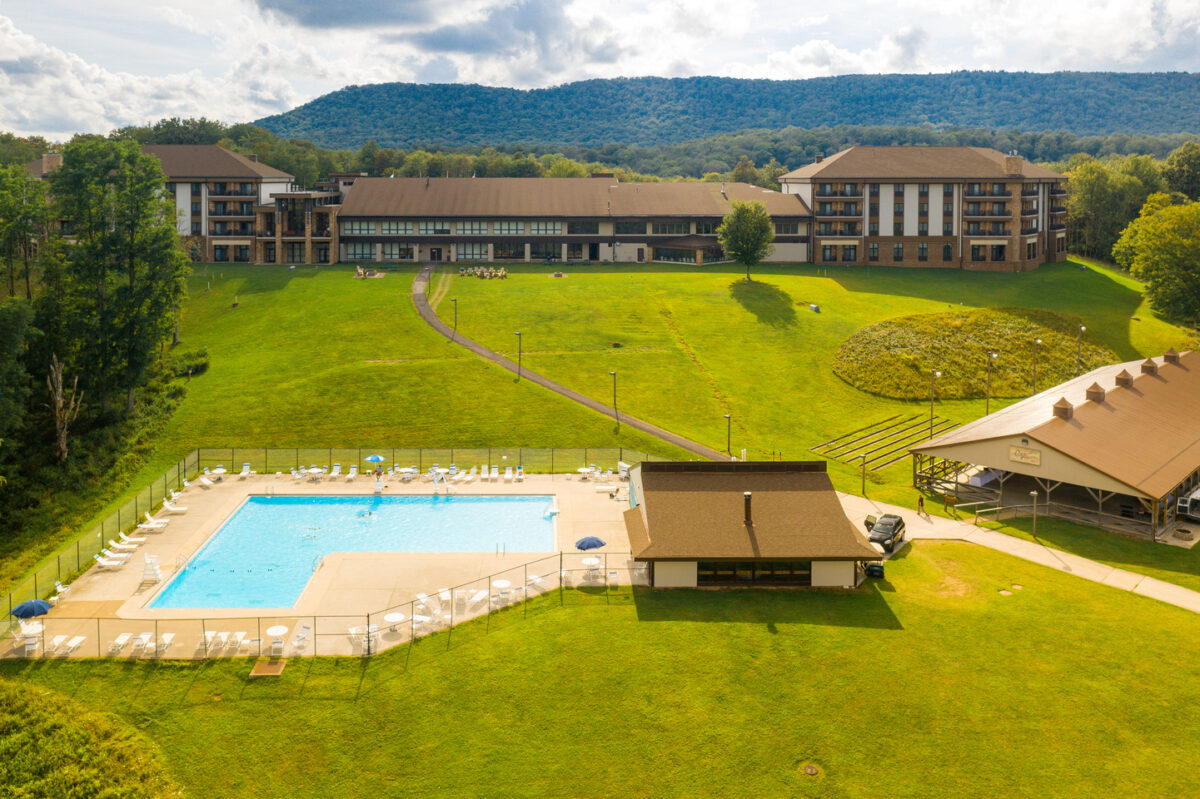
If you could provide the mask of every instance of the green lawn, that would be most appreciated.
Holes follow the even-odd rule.
[[[491,635],[449,639],[444,634],[373,659],[292,660],[280,680],[249,682],[247,661],[148,664],[120,661],[3,663],[0,674],[51,689],[129,722],[157,744],[171,774],[191,795],[208,797],[447,796],[1065,796],[1107,796],[1117,784],[1124,795],[1190,795],[1200,754],[1188,744],[1200,724],[1200,616],[966,544],[922,542],[888,564],[888,580],[851,592],[737,590],[641,593],[632,601],[562,607],[503,623]]]

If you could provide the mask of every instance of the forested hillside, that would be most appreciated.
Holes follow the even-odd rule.
[[[493,145],[521,143],[595,144],[618,142],[643,145],[677,142],[748,129],[845,125],[923,125],[1039,131],[1056,130],[1088,135],[1112,133],[1169,133],[1200,130],[1200,73],[1023,73],[963,71],[928,75],[854,75],[786,81],[702,77],[673,79],[649,77],[583,81],[545,89],[524,90],[480,86],[394,83],[347,87],[257,123],[281,136],[307,139],[326,147],[357,147],[371,138],[386,147]]]

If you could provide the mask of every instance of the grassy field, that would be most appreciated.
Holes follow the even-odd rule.
[[[4,663],[0,675],[60,692],[81,704],[113,713],[156,742],[172,775],[191,795],[210,797],[374,795],[471,796],[1062,796],[1105,796],[1116,784],[1128,795],[1190,795],[1200,754],[1185,743],[1200,725],[1200,617],[967,544],[926,542],[914,545],[888,564],[888,579],[851,592],[737,590],[652,592],[615,605],[566,606],[515,620],[485,637],[437,638],[371,659],[292,660],[280,680],[249,682],[247,661],[151,664],[119,661]]]

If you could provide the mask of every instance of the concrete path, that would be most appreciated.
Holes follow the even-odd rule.
[[[911,509],[839,492],[839,498],[848,517],[858,525],[868,515],[895,513],[904,517],[909,539],[960,540],[976,544],[1082,578],[1158,600],[1200,614],[1200,592],[1130,571],[1113,567],[1031,541],[1021,539],[963,521],[930,516],[921,518]]]
[[[419,315],[428,325],[454,343],[516,374],[521,378],[554,392],[605,416],[614,417],[614,409],[570,389],[524,367],[519,369],[516,363],[485,347],[455,332],[439,318],[429,305],[426,296],[427,285],[436,264],[427,264],[415,278],[412,285],[412,299]],[[710,460],[728,460],[729,456],[622,412],[618,418],[622,424],[659,438],[703,458]]]

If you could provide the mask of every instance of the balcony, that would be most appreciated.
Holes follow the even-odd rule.
[[[1037,226],[1030,227],[1021,227],[1021,235],[1032,235],[1036,234],[1040,231]]]
[[[862,198],[863,194],[862,189],[849,190],[831,191],[827,192],[819,189],[815,194],[816,198],[832,198],[836,197],[843,198]]]
[[[245,229],[229,229],[222,231],[212,231],[209,235],[212,237],[250,237],[256,235],[252,229],[247,228]]]
[[[255,235],[259,238],[275,238],[275,231],[272,229],[260,229],[255,231]]]
[[[969,189],[965,192],[965,197],[995,197],[999,198],[1012,196],[1012,192],[1006,190],[998,192],[991,190],[984,191],[986,190],[973,191]]]
[[[227,210],[221,211],[210,211],[208,215],[211,218],[254,218],[254,211],[252,209],[240,211]]]
[[[1011,218],[1012,214],[1010,210],[999,211],[979,209],[968,209],[964,211],[964,216],[970,218],[974,217],[981,218]]]
[[[1047,229],[1050,231],[1060,231],[1065,230],[1065,224],[1058,223],[1056,224],[1050,224]]]
[[[858,237],[862,236],[862,228],[855,226],[846,226],[839,228],[818,229],[817,235],[821,237]]]
[[[1050,196],[1065,196],[1067,193],[1066,189],[1058,186],[1055,186],[1050,189]]]
[[[1062,214],[1067,212],[1067,208],[1064,206],[1056,205],[1052,205],[1048,211],[1052,214]]]
[[[838,210],[829,209],[831,210],[818,210],[815,216],[822,217],[838,217],[861,218],[864,213],[860,210],[836,209]]]
[[[1003,228],[998,230],[988,229],[973,229],[968,227],[964,234],[968,236],[981,237],[1008,237],[1010,234],[1007,228]]]
[[[1031,187],[1024,187],[1021,192],[1021,197],[1036,197],[1038,194],[1038,190],[1036,186]]]
[[[1021,208],[1021,216],[1023,217],[1036,216],[1039,211],[1035,208]]]
[[[208,193],[209,197],[257,197],[258,193],[254,190],[248,191],[244,191],[239,188],[228,187],[220,188],[210,185]]]

